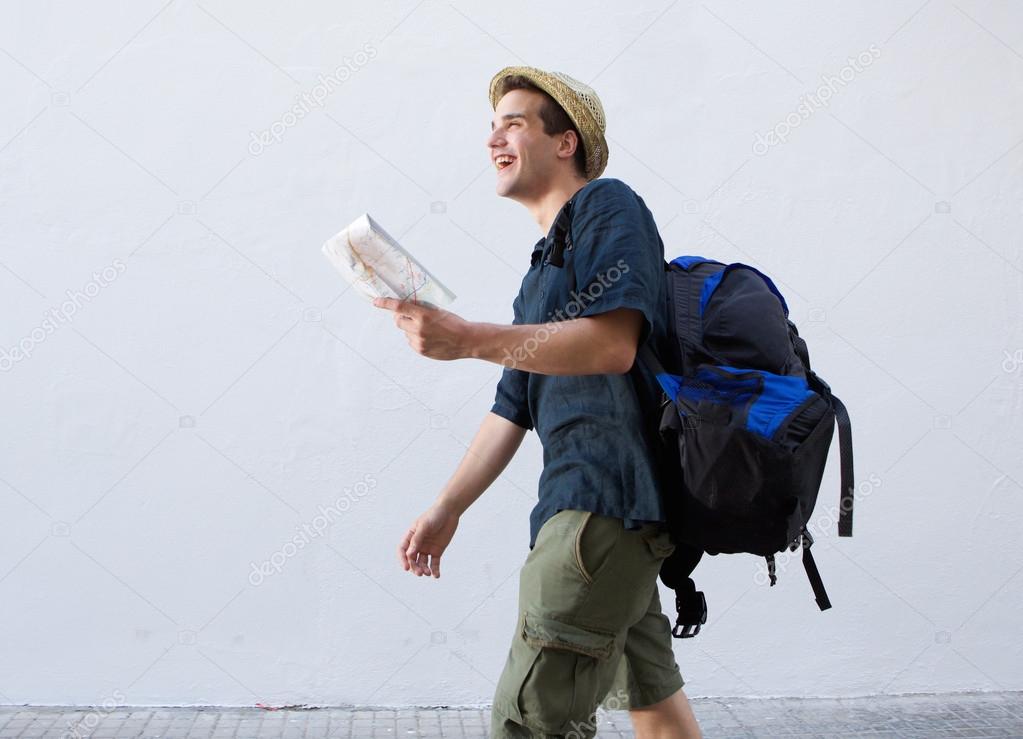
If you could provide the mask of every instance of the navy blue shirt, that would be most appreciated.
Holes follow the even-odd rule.
[[[637,528],[645,521],[665,521],[660,495],[660,485],[651,448],[657,424],[651,425],[660,397],[655,378],[637,360],[627,374],[547,375],[514,368],[514,351],[507,357],[491,411],[526,429],[536,430],[543,447],[543,470],[539,479],[538,501],[530,516],[530,550],[543,523],[561,509],[578,509],[623,519],[627,528]],[[640,196],[619,179],[601,178],[590,181],[571,198],[572,212],[569,244],[563,252],[563,267],[547,261],[554,243],[555,220],[549,233],[534,245],[530,266],[513,303],[514,324],[542,324],[594,315],[622,307],[634,308],[644,315],[640,343],[651,340],[655,352],[666,334],[664,248],[652,215]],[[551,337],[548,328],[538,329],[533,340],[517,348],[519,360]]]

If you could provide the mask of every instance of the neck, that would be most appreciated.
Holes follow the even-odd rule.
[[[556,182],[541,195],[532,202],[526,205],[537,222],[543,235],[548,234],[555,218],[566,202],[588,182],[584,179],[579,177],[574,177]]]

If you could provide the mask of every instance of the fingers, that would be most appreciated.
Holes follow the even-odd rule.
[[[422,576],[423,565],[420,561],[420,557],[425,559],[426,555],[420,552],[418,547],[418,543],[413,540],[406,550],[405,555],[407,558],[412,572],[417,576]]]
[[[410,569],[410,565],[408,557],[406,553],[409,548],[411,540],[414,534],[414,530],[410,529],[405,535],[398,546],[398,553],[399,563],[406,572]]]
[[[418,570],[417,574],[422,575],[431,576],[436,579],[440,577],[440,556],[428,554],[427,552],[417,552],[417,558]]]
[[[393,298],[378,297],[372,300],[374,306],[386,309],[393,310],[398,307],[399,301]]]
[[[409,323],[413,320],[412,316],[399,312],[395,312],[393,315],[393,321],[396,326],[404,331],[408,332],[413,324]]]
[[[385,300],[393,302],[392,310],[394,311],[392,318],[393,322],[399,329],[406,330],[406,326],[402,324],[414,319],[407,307],[408,303],[402,303],[389,298],[385,299],[374,299],[374,305],[379,300]],[[380,307],[384,307],[381,303]]]
[[[416,576],[433,576],[435,579],[440,577],[440,556],[436,555],[430,555],[428,552],[415,550],[414,552],[411,547],[407,554],[410,565],[412,570]]]
[[[423,575],[430,576],[429,555],[424,552],[419,552],[417,555],[418,570],[417,575]]]
[[[429,552],[420,550],[421,541],[417,541],[415,535],[415,529],[409,529],[398,546],[398,553],[399,563],[405,571],[410,571],[417,576],[431,576],[435,578],[440,578],[440,554],[431,555]]]
[[[372,302],[374,306],[394,311],[409,317],[413,317],[417,312],[427,308],[428,304],[412,300],[400,300],[393,298],[374,298]]]

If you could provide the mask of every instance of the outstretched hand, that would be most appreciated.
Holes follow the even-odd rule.
[[[465,358],[471,356],[471,346],[470,333],[472,324],[453,313],[429,304],[391,298],[373,298],[373,305],[393,311],[395,325],[404,331],[409,344],[415,351],[429,358],[443,360]]]
[[[453,537],[460,518],[454,513],[435,504],[416,519],[398,546],[398,561],[405,571],[412,571],[416,576],[431,575],[435,578],[440,578],[440,564],[441,556]]]

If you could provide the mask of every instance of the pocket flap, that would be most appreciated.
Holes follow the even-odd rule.
[[[523,638],[533,646],[551,648],[572,651],[601,659],[609,658],[613,652],[615,635],[578,626],[553,619],[526,613],[524,618],[523,629]]]

